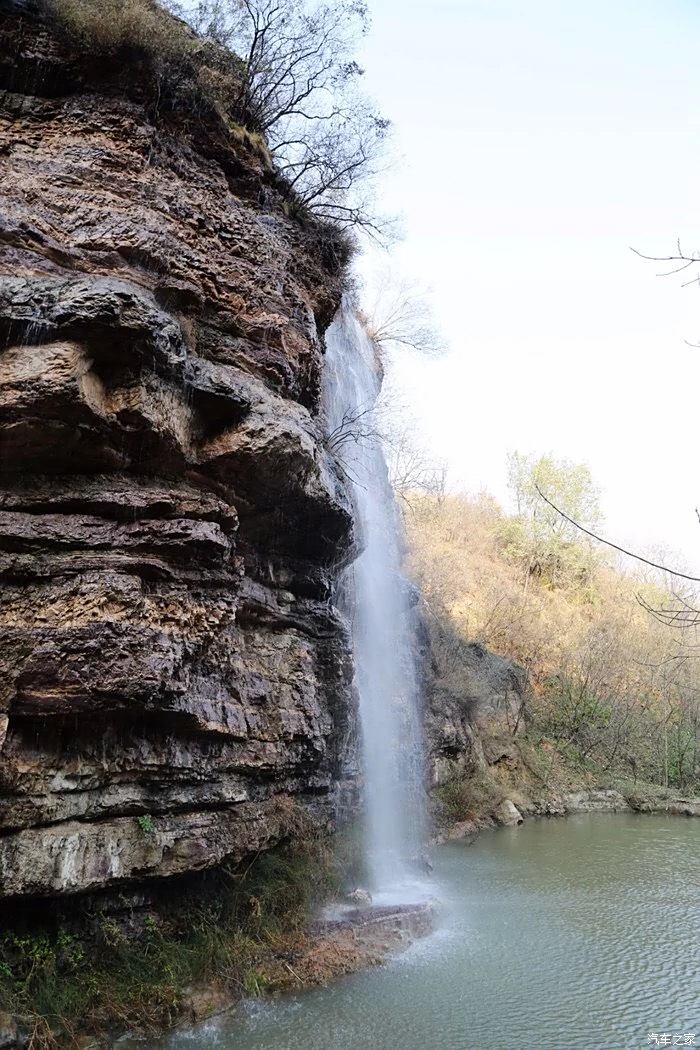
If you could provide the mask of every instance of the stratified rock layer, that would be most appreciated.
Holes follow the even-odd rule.
[[[188,125],[182,114],[150,116],[148,104],[118,81],[100,82],[44,23],[4,0],[0,30],[0,584],[0,893],[12,897],[95,890],[193,871],[264,848],[288,833],[291,796],[324,818],[333,816],[352,774],[355,718],[346,632],[328,599],[332,567],[348,555],[352,522],[344,487],[316,420],[324,329],[338,301],[339,278],[318,262],[317,233],[287,218],[263,154],[218,126]]]
[[[461,679],[458,692],[437,675],[426,625],[417,614],[415,624],[422,677],[422,692],[426,699],[424,716],[428,766],[428,780],[431,787],[441,786],[455,776],[469,775],[511,758],[515,738],[524,733],[531,686],[527,672],[515,662],[494,653],[478,643],[465,644],[461,650]]]

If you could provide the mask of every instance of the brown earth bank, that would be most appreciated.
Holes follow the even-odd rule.
[[[304,991],[379,965],[404,950],[417,939],[428,935],[433,930],[433,913],[430,904],[347,910],[344,918],[313,923],[306,931],[289,936],[281,941],[260,968],[260,980],[266,996],[274,996]],[[212,983],[186,990],[179,1027],[187,1027],[210,1018],[235,1011],[237,1004],[229,990]]]

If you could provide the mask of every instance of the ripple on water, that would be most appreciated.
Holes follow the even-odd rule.
[[[436,932],[384,966],[298,997],[248,1006],[240,1017],[169,1039],[168,1047],[215,1047],[222,1050],[446,1050],[533,1048],[541,1050],[641,1050],[648,1047],[647,1032],[695,1032],[700,1046],[700,907],[697,858],[700,853],[700,821],[654,816],[591,814],[560,821],[542,821],[482,836],[474,846],[448,845],[439,849],[435,875],[441,901]]]

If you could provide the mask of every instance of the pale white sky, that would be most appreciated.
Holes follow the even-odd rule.
[[[432,288],[435,311],[451,348],[440,361],[401,359],[397,376],[415,415],[424,444],[449,461],[452,484],[505,496],[505,458],[508,450],[553,454],[587,462],[602,491],[607,533],[621,541],[681,550],[686,564],[700,572],[700,529],[693,509],[700,501],[697,462],[697,401],[700,376],[700,353],[683,342],[700,338],[700,287],[681,288],[681,279],[655,277],[660,268],[631,254],[629,246],[664,255],[679,235],[686,249],[700,249],[697,173],[700,169],[700,4],[684,0],[371,0],[374,26],[362,54],[367,88],[394,124],[397,165],[381,182],[385,209],[403,214],[405,238],[393,251],[398,267]]]

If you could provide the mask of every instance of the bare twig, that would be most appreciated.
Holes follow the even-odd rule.
[[[694,582],[700,582],[700,577],[689,575],[652,561],[613,542],[601,536],[581,525],[561,510],[535,485],[536,490],[541,498],[558,514],[577,529],[598,542],[610,547],[625,555],[659,570],[682,579]]]

